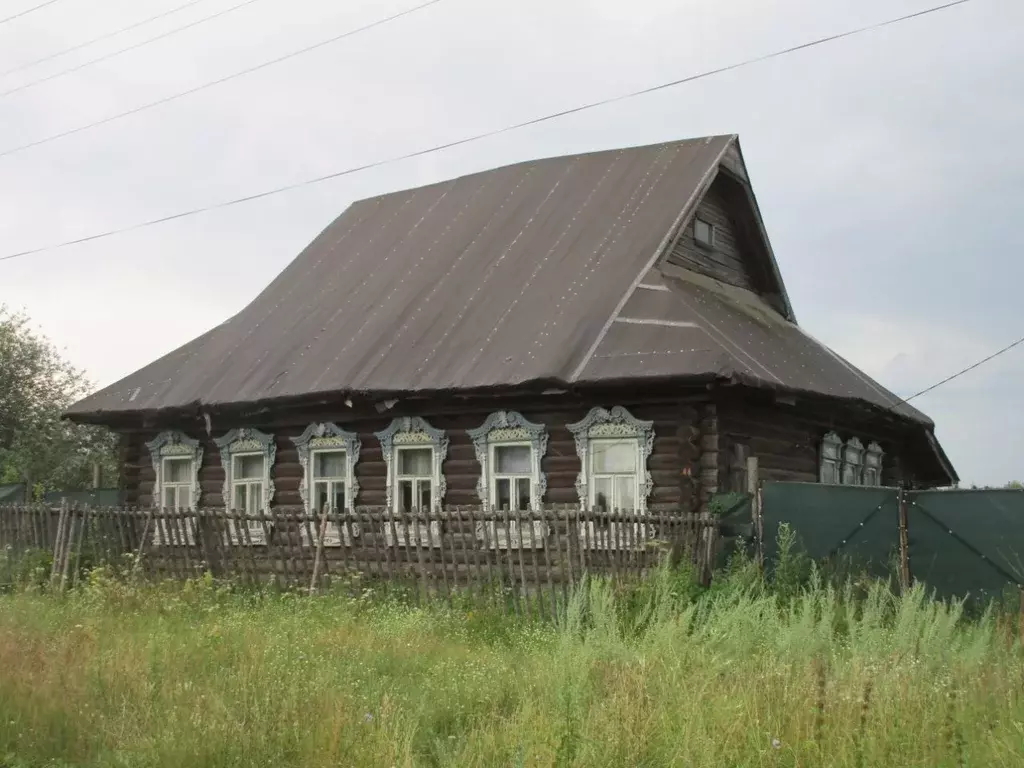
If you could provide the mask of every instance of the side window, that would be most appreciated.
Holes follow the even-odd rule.
[[[181,432],[165,431],[146,444],[150,454],[155,476],[152,498],[153,506],[168,511],[194,510],[198,507],[201,491],[198,479],[199,470],[202,464],[203,449],[199,441],[188,437]],[[153,533],[153,545],[158,546],[178,543],[193,544],[194,540],[194,520],[190,518],[178,520],[175,531],[167,530],[171,523],[163,517],[157,515]]]
[[[843,448],[842,477],[842,484],[847,485],[860,485],[862,481],[863,463],[863,444],[855,437],[847,441]]]
[[[547,435],[544,426],[530,422],[517,412],[500,411],[489,416],[481,427],[466,432],[474,443],[476,456],[481,469],[477,487],[478,496],[485,507],[523,511],[540,509],[546,488],[546,479],[541,470],[541,463],[547,449]]]
[[[823,439],[821,446],[819,481],[823,484],[839,484],[841,479],[840,472],[842,440],[835,432],[829,432]]]
[[[877,443],[873,442],[868,445],[864,457],[863,485],[868,486],[879,486],[882,484],[881,480],[883,451]]]
[[[276,449],[273,436],[254,429],[244,428],[234,430],[215,440],[220,452],[220,456],[225,475],[223,494],[224,503],[227,508],[247,515],[246,526],[248,530],[248,537],[233,520],[229,522],[228,536],[232,544],[266,544],[267,534],[259,515],[269,509],[275,490],[270,473],[275,459]]]
[[[611,511],[645,511],[648,497],[653,486],[647,464],[653,445],[653,422],[637,420],[624,408],[617,406],[609,410],[594,407],[583,420],[566,426],[574,436],[581,467],[576,486],[581,505]]]
[[[305,510],[315,518],[314,524],[300,526],[300,534],[304,545],[310,545],[310,532],[319,537],[319,516],[325,506],[335,512],[349,512],[354,509],[359,490],[355,474],[355,467],[359,459],[361,444],[356,434],[344,431],[332,423],[318,423],[309,425],[301,436],[292,439],[297,448],[301,467],[303,472],[299,490]],[[349,546],[349,534],[359,536],[358,523],[351,523],[340,530],[336,521],[328,521],[323,534],[324,546],[338,546],[343,542]]]

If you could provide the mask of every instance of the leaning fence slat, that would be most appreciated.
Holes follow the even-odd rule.
[[[323,543],[329,508],[327,504],[325,504],[321,513],[317,530],[317,536],[315,542],[315,548],[314,563],[308,591],[310,595],[315,595],[317,592],[321,566],[321,562],[323,557]]]
[[[523,516],[518,508],[513,516],[518,537],[518,545],[516,549],[519,570],[518,570],[520,585],[518,592],[522,597],[523,609],[525,614],[528,618],[532,617],[533,611],[531,603],[531,592],[524,562],[524,549],[527,538],[523,523]],[[511,547],[513,543],[511,535],[509,535],[509,546]]]

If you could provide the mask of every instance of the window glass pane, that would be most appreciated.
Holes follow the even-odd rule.
[[[632,511],[635,507],[635,480],[633,476],[623,477],[621,476],[616,478],[616,490],[617,492],[615,501],[617,508],[621,511]]]
[[[857,468],[849,464],[845,464],[843,470],[842,484],[854,485],[857,484]]]
[[[345,486],[344,482],[338,482],[334,484],[333,491],[334,491],[333,498],[334,509],[338,511],[343,511],[347,509]]]
[[[185,483],[190,482],[191,468],[191,459],[165,459],[163,481],[166,483]]]
[[[500,478],[495,481],[496,491],[496,497],[494,503],[496,509],[508,509],[511,505],[511,480],[506,478]]]
[[[233,508],[237,511],[246,511],[247,487],[243,484],[235,486],[233,504]]]
[[[623,472],[631,472],[635,471],[636,447],[634,442],[595,442],[591,444],[593,459],[593,472],[598,473]]]
[[[247,510],[250,512],[256,512],[262,507],[263,492],[262,483],[248,483],[248,503]]]
[[[427,477],[431,477],[431,471],[432,449],[428,448],[418,449],[400,449],[398,453],[399,463],[398,473],[401,475]]]
[[[613,479],[606,477],[594,479],[594,486],[595,490],[594,499],[594,507],[606,510],[610,509],[612,501]]]
[[[531,456],[532,450],[530,446],[496,446],[494,450],[495,456],[495,471],[499,474],[531,474]]]
[[[400,511],[409,512],[413,507],[413,481],[409,480],[401,480],[398,484],[398,493],[397,497]]]
[[[319,482],[313,487],[315,488],[313,500],[313,511],[317,513],[322,512],[323,508],[327,504],[329,499],[328,490],[328,483]]]
[[[531,480],[528,478],[520,478],[516,480],[517,490],[517,509],[522,510],[527,510],[531,508],[532,501],[531,496]]]
[[[235,479],[257,479],[262,477],[263,473],[263,465],[264,457],[261,455],[247,455],[236,457],[235,470]]]
[[[333,451],[331,452],[320,452],[315,454],[315,477],[319,478],[338,477],[345,477],[345,451]]]
[[[164,508],[176,508],[176,495],[174,487],[165,487],[163,495],[164,498],[163,503]]]
[[[430,510],[432,502],[431,489],[431,483],[428,481],[420,481],[419,486],[419,509],[425,511]]]

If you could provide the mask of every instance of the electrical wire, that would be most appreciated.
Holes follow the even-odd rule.
[[[0,77],[4,77],[89,46],[96,43],[116,36],[132,30],[149,23],[171,15],[194,5],[205,2],[209,0],[190,0],[185,3],[126,26],[100,35],[75,45],[47,55],[40,58],[23,63],[0,73]]]
[[[260,0],[245,0],[227,8],[120,49],[97,57],[60,71],[28,82],[0,92],[0,99],[84,69],[95,64],[107,61],[120,55],[140,48],[163,39],[221,17],[259,1]]]
[[[826,37],[733,64],[646,88],[563,110],[558,112],[431,147],[341,170],[241,197],[188,210],[60,243],[14,253],[0,257],[0,262],[84,243],[215,210],[253,201],[326,181],[467,144],[598,107],[706,78],[827,43],[968,3],[973,0],[956,0],[945,4],[911,14]]]
[[[48,0],[40,4],[21,11],[0,20],[0,24],[8,22],[26,15],[59,1],[57,0]]]
[[[1024,336],[992,354],[926,388],[902,400],[889,407],[894,408],[899,406],[932,391],[945,384],[979,367],[1024,343]]]
[[[442,0],[429,0],[424,3],[377,20],[369,24],[299,49],[249,68],[171,95],[144,104],[101,120],[47,136],[0,152],[1,158],[62,138],[102,125],[107,125],[123,118],[140,113],[182,97],[190,95],[245,75],[249,75],[300,55],[367,31],[440,2]],[[958,0],[958,2],[967,2],[970,0]],[[256,0],[246,0],[246,4]]]

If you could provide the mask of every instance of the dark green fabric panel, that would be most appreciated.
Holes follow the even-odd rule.
[[[1024,583],[1024,491],[1015,490],[927,491],[914,493],[908,515],[911,567],[913,577],[934,588],[942,597],[969,596],[984,599],[998,597],[1007,586]]]
[[[24,484],[15,484],[11,485],[0,485],[0,503],[16,503],[25,501],[25,492],[26,488]]]
[[[765,483],[763,487],[763,509],[766,563],[771,564],[777,555],[777,536],[780,523],[787,522],[798,535],[804,551],[813,558],[819,559],[835,555],[848,559],[856,566],[867,567],[873,574],[888,575],[894,552],[898,552],[899,540],[897,489],[887,488],[829,485],[805,483]]]
[[[44,501],[49,504],[57,504],[66,499],[69,504],[77,503],[81,505],[88,505],[94,507],[112,507],[122,505],[123,493],[118,489],[99,489],[84,491],[61,491],[49,492],[44,495]]]

